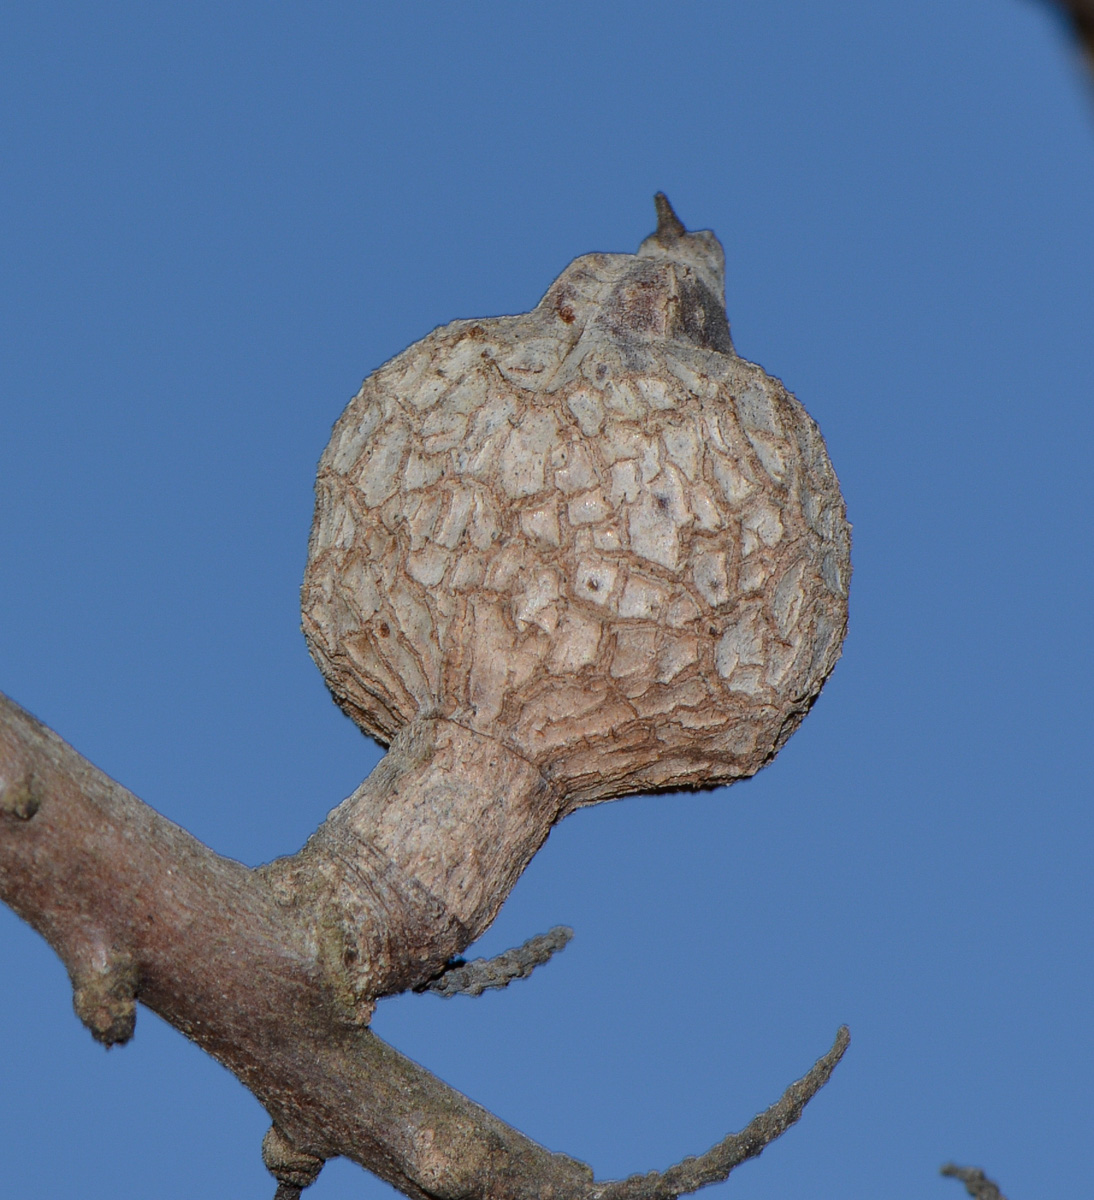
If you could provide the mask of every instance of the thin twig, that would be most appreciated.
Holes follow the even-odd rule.
[[[740,1164],[758,1155],[800,1118],[806,1104],[827,1081],[846,1050],[850,1040],[849,1029],[842,1025],[830,1051],[821,1058],[805,1076],[788,1087],[779,1101],[754,1118],[742,1132],[728,1136],[701,1156],[687,1158],[662,1173],[654,1172],[604,1184],[590,1192],[598,1200],[670,1200],[710,1184],[722,1181]]]
[[[976,1200],[1007,1200],[1002,1194],[997,1184],[986,1177],[983,1171],[978,1168],[963,1168],[950,1163],[943,1166],[940,1172],[943,1176],[956,1178],[965,1183],[968,1194]]]
[[[478,959],[468,962],[462,959],[453,960],[438,977],[413,990],[420,992],[428,991],[447,997],[463,994],[477,996],[486,990],[503,988],[516,979],[528,977],[536,967],[544,964],[556,953],[565,947],[573,936],[573,930],[564,926],[557,926],[544,934],[533,937],[520,946],[489,959]]]

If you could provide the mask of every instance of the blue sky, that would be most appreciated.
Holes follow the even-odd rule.
[[[727,248],[729,314],[738,351],[785,380],[823,427],[855,528],[851,629],[843,658],[816,708],[774,764],[751,782],[708,794],[632,798],[576,814],[556,829],[480,946],[488,954],[563,922],[576,940],[534,979],[478,1000],[407,996],[381,1003],[374,1027],[399,1048],[543,1143],[586,1159],[602,1177],[661,1167],[743,1125],[851,1025],[850,1054],[796,1129],[708,1196],[921,1200],[961,1194],[935,1172],[949,1158],[985,1166],[1012,1199],[1079,1194],[1088,1184],[1094,1085],[1090,761],[1094,356],[1094,101],[1057,20],[1034,0],[859,0],[507,4],[45,3],[10,7],[0,37],[0,686],[100,766],[219,851],[255,864],[294,849],[379,757],[332,704],[299,634],[298,601],[317,461],[333,422],[365,374],[442,321],[529,309],[570,259],[589,250],[633,250],[653,226],[652,192],[665,189],[688,226],[715,228]],[[272,1196],[258,1153],[265,1115],[236,1081],[144,1010],[132,1045],[105,1054],[74,1019],[64,968],[8,910],[0,911],[0,1158],[6,1190],[21,1197]],[[391,1190],[347,1163],[330,1163],[308,1198],[383,1197]]]

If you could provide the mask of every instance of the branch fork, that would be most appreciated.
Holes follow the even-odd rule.
[[[659,1173],[617,1181],[596,1181],[587,1165],[537,1145],[387,1046],[347,1015],[305,907],[284,902],[264,869],[251,870],[216,855],[103,774],[6,697],[0,699],[0,896],[51,942],[69,968],[77,1012],[96,1038],[109,1046],[132,1035],[136,996],[232,1070],[266,1107],[275,1121],[263,1144],[264,1159],[277,1180],[279,1200],[291,1200],[314,1179],[326,1159],[344,1154],[411,1197],[461,1195],[520,1200],[549,1196],[579,1200],[644,1200],[681,1195],[725,1176],[784,1132],[828,1078],[848,1045],[844,1029],[830,1051],[772,1107],[707,1153]],[[567,944],[572,933],[561,926],[493,959],[451,964],[422,987],[440,994],[475,994],[525,976]],[[39,799],[35,813],[24,818],[28,790]]]

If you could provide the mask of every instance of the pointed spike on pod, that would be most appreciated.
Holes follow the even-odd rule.
[[[684,264],[694,270],[724,308],[725,280],[725,255],[720,242],[711,230],[689,231],[679,219],[665,193],[659,191],[654,198],[658,221],[657,229],[643,241],[637,252],[639,256],[666,259]]]
[[[655,194],[654,200],[658,223],[654,236],[662,240],[680,237],[687,233],[686,228],[677,215],[665,193],[660,191]]]

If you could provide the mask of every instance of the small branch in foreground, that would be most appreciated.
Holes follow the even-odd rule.
[[[515,979],[527,978],[537,966],[543,965],[556,953],[565,947],[573,937],[573,930],[564,926],[557,926],[544,934],[535,936],[519,946],[490,959],[454,960],[434,979],[413,989],[417,992],[432,992],[446,998],[462,994],[474,996],[481,995],[485,990],[505,988]]]
[[[977,1168],[963,1168],[950,1163],[943,1166],[940,1171],[941,1175],[958,1179],[964,1183],[968,1194],[976,1200],[1006,1200],[999,1188],[995,1183],[986,1177],[983,1171]]]
[[[1058,7],[1063,9],[1069,18],[1076,37],[1085,53],[1089,64],[1094,68],[1094,0],[1055,0]]]
[[[847,1026],[841,1026],[831,1050],[820,1059],[806,1075],[788,1087],[781,1098],[764,1112],[755,1117],[741,1133],[729,1135],[701,1156],[686,1158],[664,1172],[653,1172],[593,1187],[590,1194],[597,1200],[670,1200],[708,1185],[722,1181],[738,1166],[759,1154],[799,1119],[807,1103],[827,1081],[849,1045],[850,1035]]]

